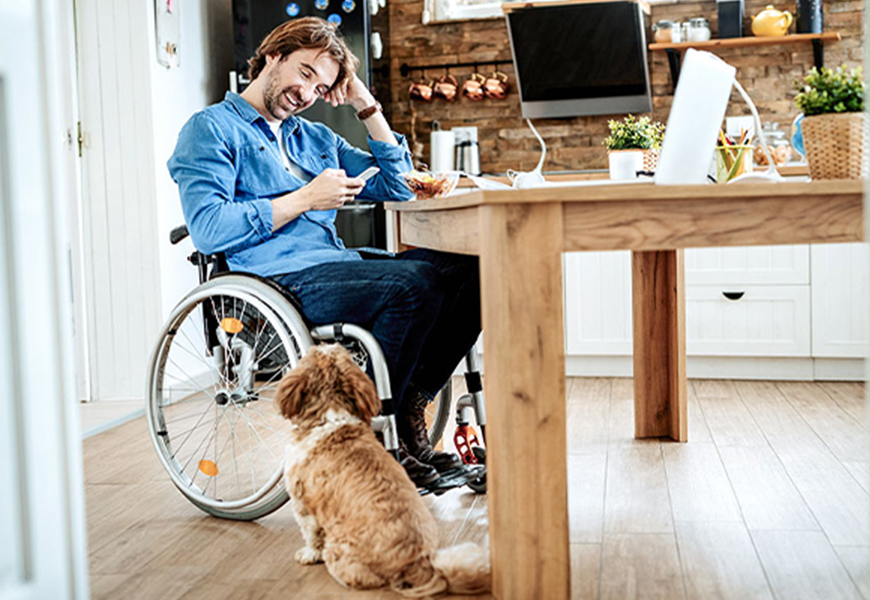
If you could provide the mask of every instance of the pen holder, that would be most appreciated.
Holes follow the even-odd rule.
[[[716,159],[716,171],[718,183],[725,183],[744,173],[751,171],[753,164],[752,160],[753,148],[751,145],[731,145],[729,146],[717,146],[715,155]]]

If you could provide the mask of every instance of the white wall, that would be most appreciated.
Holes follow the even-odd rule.
[[[177,4],[180,8],[180,67],[168,69],[157,63],[155,49],[151,48],[151,94],[154,135],[154,167],[155,171],[162,316],[164,320],[171,309],[197,282],[195,268],[185,260],[193,249],[189,239],[174,247],[169,244],[169,231],[183,222],[177,187],[168,174],[166,163],[173,152],[179,131],[192,114],[210,104],[222,100],[227,87],[233,58],[232,12],[231,0],[194,0]],[[149,40],[154,40],[154,14],[151,10],[149,25]]]
[[[0,429],[3,439],[0,467],[3,491],[0,507],[4,517],[0,523],[0,597],[21,600],[86,600],[88,594],[81,451],[77,413],[73,408],[74,395],[67,269],[67,205],[66,148],[58,83],[64,68],[58,46],[63,43],[64,30],[60,25],[60,0],[17,2],[0,0],[0,253],[0,322],[4,336],[0,345]]]

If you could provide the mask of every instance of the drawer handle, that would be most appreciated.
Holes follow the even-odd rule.
[[[745,294],[744,290],[739,292],[723,292],[723,294],[728,300],[735,301],[740,300]]]

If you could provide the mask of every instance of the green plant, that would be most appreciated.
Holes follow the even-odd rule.
[[[798,91],[795,101],[798,108],[804,115],[808,116],[831,113],[856,112],[863,112],[865,88],[861,66],[848,71],[844,65],[834,70],[823,67],[819,69],[813,67],[802,81],[796,81],[795,86]]]
[[[637,149],[643,150],[660,148],[664,134],[665,126],[659,122],[653,122],[646,116],[637,119],[630,114],[621,121],[612,120],[608,121],[610,135],[603,141],[603,145],[610,151],[620,150]]]

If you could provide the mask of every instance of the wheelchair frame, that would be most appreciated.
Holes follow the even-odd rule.
[[[253,407],[253,419],[243,413],[261,402],[263,392],[276,385],[279,376],[295,365],[308,348],[317,343],[328,342],[356,345],[358,364],[370,359],[374,382],[383,406],[382,414],[373,420],[373,429],[382,432],[385,448],[397,456],[398,438],[388,370],[381,348],[372,334],[357,325],[342,323],[312,327],[305,321],[293,295],[275,282],[255,275],[229,272],[222,254],[208,255],[195,251],[187,259],[197,267],[200,284],[177,304],[159,335],[148,367],[147,414],[150,435],[159,457],[175,485],[194,505],[214,516],[238,520],[253,520],[273,512],[289,499],[282,483],[283,463],[275,458],[263,469],[262,484],[255,482],[255,459],[249,455],[252,493],[240,492],[241,497],[229,497],[225,487],[218,491],[219,457],[229,442],[218,452],[218,425],[229,408],[243,416],[227,417],[235,463],[237,430],[248,435],[249,447],[243,449],[253,454],[254,444],[266,444],[252,422],[273,417]],[[184,342],[187,319],[201,320],[204,355],[198,358],[218,374],[211,391],[195,390],[180,400],[173,398],[173,386],[163,387],[167,374],[178,362],[171,354],[177,340]],[[485,415],[476,354],[472,352],[466,357],[468,393],[457,400],[456,420],[459,426],[467,425],[472,411],[484,432]],[[193,467],[193,455],[183,464],[179,456],[184,445],[213,407],[214,411],[214,461],[201,458]],[[466,484],[478,493],[485,492],[485,469],[474,467],[421,491],[438,493]],[[451,388],[450,382],[434,402],[435,415],[429,433],[433,446],[440,440],[450,414]],[[172,413],[184,412],[183,404],[198,394],[205,411],[177,418]],[[175,245],[189,235],[185,225],[171,231],[170,241]],[[257,377],[269,374],[270,365],[273,372],[266,385],[256,388]],[[199,417],[190,430],[173,423],[191,419]],[[483,462],[484,453],[475,451],[476,459],[465,462]],[[196,446],[209,448],[210,436]],[[224,313],[228,299],[233,308]],[[205,483],[196,483],[200,474]]]

